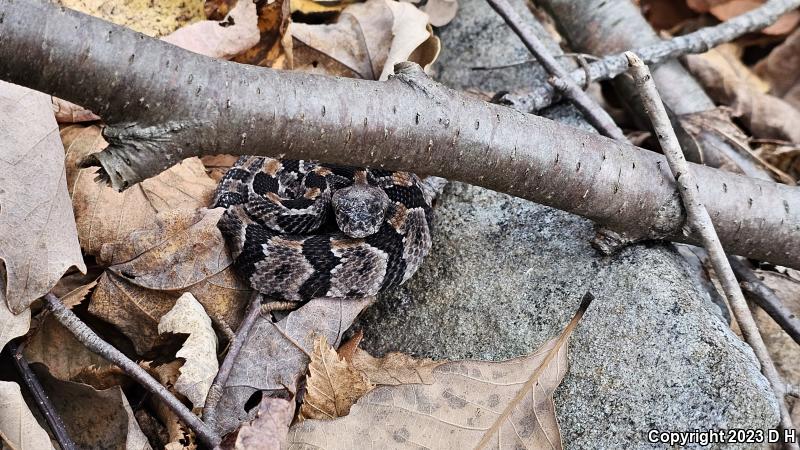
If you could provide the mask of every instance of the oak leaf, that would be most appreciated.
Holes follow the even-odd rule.
[[[190,24],[181,28],[162,38],[162,40],[191,51],[211,57],[228,59],[252,47],[258,43],[260,37],[256,7],[256,3],[250,0],[239,0],[222,21],[206,20]]]
[[[350,415],[331,420],[306,420],[291,428],[288,440],[289,448],[316,447],[330,449],[358,448],[365,442],[390,443],[392,448],[424,448],[439,449],[462,448],[513,448],[562,449],[562,444],[552,396],[567,371],[567,341],[592,299],[588,293],[576,314],[560,335],[544,344],[532,354],[503,362],[473,361],[456,361],[440,365],[433,370],[431,383],[420,383],[380,386],[369,392],[351,407]]]
[[[149,244],[139,242],[143,234],[148,234],[153,239],[164,238],[160,234],[170,224],[164,224],[171,218],[159,214],[177,214],[174,210],[186,210],[193,211],[209,205],[217,184],[206,175],[204,165],[196,158],[190,158],[160,174],[120,193],[112,188],[95,181],[97,168],[80,169],[79,164],[85,157],[102,149],[108,144],[102,139],[99,126],[87,126],[73,125],[64,128],[61,133],[66,152],[68,186],[71,194],[81,247],[89,254],[96,256],[100,263],[110,265],[125,262],[138,255],[140,246]]]
[[[217,340],[211,321],[201,306],[191,293],[185,293],[177,301],[172,309],[161,317],[158,326],[159,333],[180,333],[189,335],[176,356],[185,360],[180,370],[180,374],[175,383],[175,389],[189,399],[195,407],[202,407],[205,402],[206,396],[219,367],[216,354]]]
[[[287,391],[292,395],[296,394],[298,381],[305,373],[317,336],[325,336],[329,342],[338,345],[342,335],[350,326],[361,311],[374,301],[374,297],[359,299],[318,298],[311,300],[276,323],[265,317],[260,317],[256,322],[235,362],[218,408],[218,432],[225,434],[237,428],[243,422],[252,418],[245,407],[251,397],[261,391]]]
[[[293,67],[299,70],[358,78],[386,80],[393,71],[394,63],[411,60],[427,68],[438,55],[438,40],[429,29],[428,16],[411,4],[389,0],[368,0],[367,2],[350,5],[341,12],[336,23],[316,25],[297,23],[289,24],[289,32],[293,39]],[[426,51],[415,52],[421,48]]]
[[[4,300],[15,314],[21,313],[35,300],[49,291],[67,269],[73,266],[85,273],[86,269],[80,250],[72,208],[67,191],[62,144],[58,138],[58,128],[53,115],[50,96],[0,81],[0,266],[4,276],[0,277],[0,300]]]
[[[306,379],[306,391],[300,411],[300,419],[331,419],[344,416],[348,414],[353,403],[373,387],[366,375],[361,371],[355,368],[347,361],[341,358],[334,348],[329,345],[325,336],[320,336],[315,341],[314,348],[309,365],[309,373]]]

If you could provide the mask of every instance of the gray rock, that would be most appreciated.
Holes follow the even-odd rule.
[[[383,296],[377,304],[365,312],[356,326],[366,333],[361,345],[373,354],[398,351],[440,359],[504,359],[526,354],[557,334],[570,319],[586,290],[597,296],[570,341],[570,369],[555,397],[558,415],[567,449],[648,447],[645,434],[649,429],[677,430],[774,427],[778,420],[777,405],[750,349],[732,333],[705,292],[687,275],[685,261],[668,245],[635,245],[612,257],[600,257],[587,243],[594,234],[591,223],[574,215],[487,190],[453,182],[444,191],[436,211],[433,251],[417,274],[407,284]]]
[[[664,447],[646,443],[647,431],[654,428],[665,431],[730,428],[774,428],[778,421],[777,403],[750,349],[733,333],[685,260],[669,245],[636,245],[612,257],[601,257],[588,244],[594,233],[591,223],[574,215],[476,187],[452,182],[437,202],[433,250],[417,274],[405,285],[386,294],[360,318],[355,327],[366,333],[361,346],[375,354],[397,351],[441,359],[472,358],[498,360],[527,354],[561,331],[588,290],[597,297],[570,341],[570,370],[554,396],[566,448],[575,449]],[[444,45],[438,65],[439,79],[457,90],[475,88],[487,92],[520,89],[545,79],[543,70],[534,64],[490,71],[470,71],[472,66],[496,66],[528,58],[527,51],[483,0],[461,0],[458,17],[439,33]],[[585,122],[571,107],[557,106],[544,113],[553,119],[585,127]],[[542,40],[548,37],[519,0],[512,0]]]

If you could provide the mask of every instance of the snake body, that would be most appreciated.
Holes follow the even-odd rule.
[[[218,225],[232,252],[236,272],[255,289],[268,298],[302,302],[318,297],[350,298],[372,295],[408,280],[430,250],[432,211],[418,175],[406,172],[347,167],[300,160],[279,160],[266,157],[242,156],[225,175],[216,192],[213,206],[227,208]]]

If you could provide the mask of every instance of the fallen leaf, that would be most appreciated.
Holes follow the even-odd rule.
[[[800,145],[795,145],[788,143],[765,142],[758,146],[756,153],[779,171],[789,177],[795,182],[800,181]]]
[[[98,285],[93,294],[89,307],[89,312],[95,316],[115,326],[130,339],[137,353],[141,355],[153,348],[160,340],[158,330],[158,323],[161,317],[171,309],[178,297],[177,293],[146,289],[131,283],[126,279],[110,271],[103,274],[98,281]]]
[[[4,82],[0,82],[0,259],[4,264],[5,276],[0,288],[10,309],[18,315],[35,300],[48,292],[58,281],[68,268],[74,266],[85,273],[86,269],[80,250],[72,208],[67,191],[62,144],[58,138],[58,128],[53,115],[50,96]]]
[[[45,365],[52,376],[62,380],[70,380],[90,366],[106,368],[112,365],[102,357],[90,351],[75,338],[73,334],[62,325],[52,315],[48,315],[41,322],[25,345],[23,352],[29,363],[39,362]]]
[[[174,307],[159,320],[158,332],[162,334],[166,332],[188,334],[188,337],[176,356],[185,360],[180,370],[180,375],[175,383],[175,389],[189,399],[195,408],[204,406],[207,393],[219,368],[216,351],[217,347],[217,339],[210,320],[205,311],[191,293],[185,293],[177,301]]]
[[[87,448],[123,448],[133,450],[151,449],[150,445],[138,425],[126,397],[119,386],[104,390],[97,390],[85,384],[60,380],[52,376],[44,365],[34,362],[31,367],[36,374],[55,409],[63,421],[69,435],[78,447]]]
[[[151,36],[165,35],[185,24],[205,19],[204,0],[160,0],[156,1],[148,0],[58,0],[61,5],[132,29]]]
[[[206,175],[204,167],[198,158],[190,158],[152,178],[144,181],[121,193],[95,180],[97,168],[80,169],[79,164],[85,157],[102,149],[107,145],[103,139],[97,126],[86,127],[73,125],[63,129],[61,133],[66,152],[68,186],[71,194],[81,247],[89,254],[96,256],[99,262],[108,265],[124,262],[138,255],[137,238],[146,230],[157,236],[165,226],[163,222],[166,218],[158,216],[163,212],[175,215],[177,209],[193,211],[209,205],[217,184]],[[120,249],[127,246],[131,251],[119,253]]]
[[[336,23],[315,25],[299,23],[290,23],[288,32],[293,38],[293,65],[295,69],[315,73],[323,73],[357,78],[386,80],[393,71],[394,63],[413,59],[425,68],[434,61],[427,58],[438,56],[438,52],[426,51],[419,55],[419,59],[412,57],[416,49],[422,46],[438,48],[438,38],[432,35],[428,22],[428,16],[411,4],[389,0],[369,0],[364,3],[350,5],[341,12]]]
[[[761,6],[765,2],[762,0],[730,0],[725,2],[716,2],[708,8],[709,12],[721,21],[725,21],[729,19],[745,13]],[[784,35],[794,30],[800,21],[800,13],[795,9],[784,14],[775,22],[771,25],[761,30],[761,33],[769,35]]]
[[[238,433],[234,448],[238,450],[273,450],[283,448],[295,410],[295,402],[279,398],[266,397],[261,400],[255,419],[248,423],[243,425]]]
[[[319,336],[324,336],[335,345],[339,343],[342,335],[361,311],[374,301],[373,297],[359,299],[320,298],[312,300],[276,323],[264,317],[258,318],[233,367],[218,408],[217,430],[223,435],[235,429],[243,422],[250,419],[250,414],[244,407],[248,400],[259,391],[287,391],[292,395],[297,394],[297,382],[305,372],[314,347],[314,340]]]
[[[286,54],[291,53],[291,49],[286,47],[292,43],[284,39],[288,26],[291,21],[290,10],[290,0],[261,0],[256,2],[258,36],[255,43],[233,58],[234,61],[241,63],[282,69],[286,68]]]
[[[754,87],[742,73],[746,68],[732,69],[735,65],[732,58],[714,56],[725,50],[714,49],[709,52],[699,55],[690,55],[686,57],[687,67],[703,86],[715,102],[730,106],[735,117],[739,117],[754,137],[768,139],[779,139],[800,142],[800,129],[796,125],[800,120],[800,112],[781,99],[762,92]]]
[[[392,352],[381,358],[374,357],[362,349],[356,349],[350,361],[353,367],[365,374],[370,382],[377,385],[394,385],[416,383],[424,383],[429,384],[433,382],[433,371],[447,361],[436,361],[427,358],[419,359],[402,353]]]
[[[341,11],[349,5],[355,2],[352,0],[346,0],[338,2],[331,2],[308,0],[290,0],[291,13],[299,12],[306,15],[311,15],[323,13],[337,13]]]
[[[126,262],[112,266],[110,270],[139,286],[157,290],[177,290],[187,288],[228,268],[232,262],[231,256],[226,250],[224,238],[216,225],[225,209],[222,208],[200,210],[196,213],[176,214],[168,235],[159,235],[149,232],[138,233],[137,238],[153,245],[145,247],[137,244],[138,250],[142,250],[136,257]]]
[[[53,111],[57,122],[61,124],[98,121],[102,119],[90,111],[78,105],[56,97],[51,97]]]
[[[180,28],[161,39],[165,41],[190,51],[211,57],[228,59],[256,45],[260,38],[256,5],[252,0],[240,0],[222,21],[207,20],[194,23]]]
[[[159,214],[158,224],[151,229],[131,233],[126,241],[114,247],[105,246],[104,250],[113,251],[114,255],[134,258],[128,262],[110,267],[100,279],[89,306],[89,312],[115,325],[131,339],[140,354],[148,350],[159,341],[157,327],[159,319],[170,310],[181,293],[191,292],[212,320],[234,330],[240,321],[251,291],[235,274],[231,264],[232,260],[216,224],[223,210],[218,208],[212,210],[204,209],[197,211],[181,209]]]
[[[210,178],[211,178],[218,183],[230,167],[235,163],[238,158],[237,156],[225,154],[220,154],[218,155],[207,155],[202,157],[201,160],[203,163]]]
[[[334,348],[327,343],[326,337],[320,336],[315,341],[309,365],[309,373],[306,379],[306,391],[300,411],[300,419],[331,419],[348,415],[351,405],[373,387],[365,374],[340,357]]]
[[[800,111],[800,29],[797,29],[769,53],[769,55],[758,63],[754,71],[771,85],[771,93],[782,98]]]
[[[351,407],[350,415],[331,420],[306,420],[290,428],[288,448],[320,447],[328,449],[361,447],[366,442],[391,443],[392,448],[424,448],[439,449],[462,448],[482,448],[491,443],[492,448],[512,448],[561,449],[562,444],[552,396],[567,371],[567,340],[591,301],[591,296],[587,294],[578,311],[558,338],[549,341],[532,354],[504,362],[460,361],[442,364],[433,370],[433,382],[376,387]]]
[[[459,4],[457,0],[428,0],[427,3],[420,8],[424,12],[429,16],[431,25],[438,27],[446,25],[454,18],[457,13]]]
[[[0,443],[4,442],[12,449],[29,450],[50,449],[54,448],[46,431],[41,427],[28,408],[22,396],[20,388],[17,383],[6,381],[0,381]]]

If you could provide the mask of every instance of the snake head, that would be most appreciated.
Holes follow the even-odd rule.
[[[335,191],[332,197],[332,204],[336,221],[339,229],[349,236],[355,238],[364,238],[377,232],[384,221],[390,202],[386,193],[380,188],[363,184],[355,184],[348,187]]]

